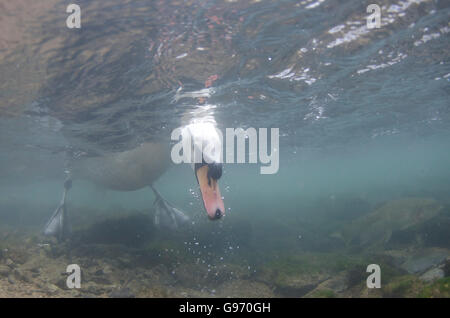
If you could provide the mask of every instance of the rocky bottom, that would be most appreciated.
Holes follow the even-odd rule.
[[[216,255],[207,257],[200,256],[200,248],[194,253],[190,253],[186,243],[162,238],[154,238],[148,243],[138,248],[117,244],[86,243],[73,241],[61,243],[34,235],[16,232],[3,234],[0,256],[0,297],[450,297],[450,249],[433,247],[378,251],[366,255],[343,252],[317,253],[310,252],[296,253],[268,252],[252,255],[252,249],[247,248],[224,259]],[[367,264],[379,264],[381,268],[381,289],[368,289],[365,282],[370,274],[366,272]],[[66,271],[68,264],[78,264],[81,269],[81,288],[68,288],[66,283],[69,275]]]

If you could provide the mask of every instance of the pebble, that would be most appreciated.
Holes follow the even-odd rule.
[[[8,276],[9,272],[10,272],[10,268],[8,266],[2,265],[0,263],[0,276],[6,276],[4,277]]]
[[[27,283],[31,283],[32,281],[32,280],[27,273],[19,269],[15,269],[14,272],[15,277],[20,280]]]
[[[134,293],[128,288],[127,287],[118,289],[112,291],[109,295],[110,298],[135,298],[135,297]]]
[[[103,270],[101,269],[97,270],[94,274],[95,275],[100,276],[105,274]]]
[[[97,295],[101,295],[103,292],[103,288],[92,283],[89,283],[86,288],[85,290],[90,293]]]
[[[107,266],[104,266],[103,270],[102,270],[104,274],[108,275],[112,273],[113,273],[113,272],[112,268],[108,265],[105,265]]]
[[[442,267],[443,271],[444,271],[445,277],[446,277],[450,276],[450,257],[448,257]]]
[[[13,277],[11,276],[13,275],[9,275],[8,278],[8,282],[11,284],[15,284],[15,281]]]
[[[45,286],[47,291],[52,294],[56,293],[59,289],[56,285],[50,283]]]
[[[10,267],[10,268],[14,267],[14,263],[9,257],[6,261],[6,265]]]

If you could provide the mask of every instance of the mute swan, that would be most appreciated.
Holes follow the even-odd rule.
[[[162,219],[171,229],[186,221],[187,217],[179,210],[163,199],[159,193],[153,188],[153,184],[170,166],[171,162],[169,144],[147,142],[134,149],[101,157],[89,158],[75,162],[71,174],[76,178],[83,178],[108,189],[123,191],[134,191],[148,186],[152,187],[156,197],[155,204],[155,224],[160,225]],[[219,190],[218,181],[222,174],[222,164],[220,158],[208,156],[203,150],[207,147],[221,147],[221,140],[213,123],[197,122],[192,122],[182,128],[184,138],[191,138],[195,141],[192,145],[193,150],[198,149],[204,156],[202,161],[191,165],[194,171],[202,195],[204,206],[209,218],[213,220],[221,218],[225,214],[224,204]],[[72,177],[68,177],[64,184],[64,192],[60,203],[47,223],[44,229],[44,235],[54,235],[61,239],[67,237],[70,231],[66,206],[67,193],[72,185]],[[191,151],[193,157],[196,151]],[[192,157],[190,162],[194,162]]]

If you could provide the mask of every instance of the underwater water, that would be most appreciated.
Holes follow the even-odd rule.
[[[81,28],[68,28],[66,7],[74,1],[40,0],[0,1],[0,91],[0,297],[450,297],[450,2],[442,0],[347,1],[191,0],[144,1],[124,0],[95,1],[79,0]],[[223,163],[223,174],[218,181],[225,208],[225,217],[212,221],[208,219],[197,179],[189,164],[175,165],[168,154],[164,163],[143,155],[120,167],[124,171],[147,158],[151,167],[168,166],[157,170],[160,176],[130,191],[119,191],[92,181],[94,174],[103,172],[107,164],[90,165],[98,158],[111,158],[153,141],[171,147],[171,131],[192,121],[203,118],[212,119],[223,133],[226,128],[279,128],[279,146],[271,154],[279,159],[279,170],[273,174],[261,174],[262,163]],[[64,203],[72,231],[62,239],[42,234],[45,226],[59,204],[69,172],[74,181]],[[176,228],[153,222],[160,208],[153,203],[156,198],[149,186],[151,182],[164,199],[190,219]],[[68,288],[66,267],[77,263],[82,270],[81,288]],[[381,8],[379,28],[367,28],[367,7],[374,2]],[[380,265],[381,288],[367,288],[368,264]]]

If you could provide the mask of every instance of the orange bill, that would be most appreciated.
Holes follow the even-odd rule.
[[[208,165],[204,165],[196,170],[197,179],[199,184],[205,208],[209,218],[213,220],[221,218],[225,214],[224,204],[220,193],[219,186],[217,180],[212,178],[208,178]]]

